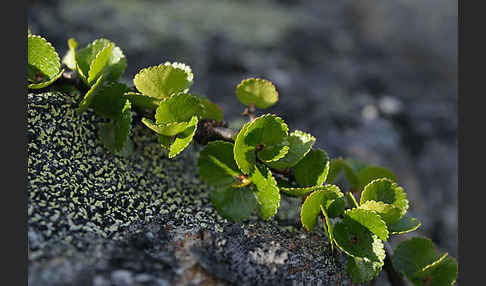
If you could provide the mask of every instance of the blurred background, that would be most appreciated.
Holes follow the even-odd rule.
[[[192,91],[206,96],[221,106],[228,121],[238,124],[244,107],[235,98],[235,86],[246,77],[261,77],[274,82],[280,94],[279,103],[264,112],[276,113],[287,122],[291,130],[300,129],[317,137],[316,147],[324,149],[331,157],[351,157],[368,164],[376,164],[389,168],[397,174],[399,184],[405,188],[411,203],[409,214],[420,219],[423,225],[413,236],[422,234],[431,238],[441,249],[457,257],[457,195],[458,191],[457,150],[457,0],[377,0],[373,1],[331,0],[178,0],[168,1],[146,0],[51,0],[29,2],[28,23],[33,34],[39,34],[47,38],[62,56],[67,50],[67,38],[74,37],[82,47],[102,36],[115,42],[127,56],[128,65],[123,80],[132,85],[132,77],[142,68],[170,61],[181,61],[191,66],[195,76]]]

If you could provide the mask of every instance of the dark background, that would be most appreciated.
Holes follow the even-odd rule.
[[[367,163],[388,167],[396,173],[410,200],[410,215],[417,217],[424,223],[417,234],[427,235],[444,251],[457,257],[457,195],[458,191],[457,156],[457,1],[447,0],[354,1],[350,0],[289,0],[177,1],[80,0],[76,1],[30,1],[28,9],[28,23],[33,33],[46,37],[62,56],[67,51],[67,38],[73,37],[83,46],[100,37],[106,37],[122,48],[129,62],[123,79],[129,83],[139,69],[169,61],[181,61],[191,66],[195,75],[193,91],[207,96],[221,106],[228,121],[238,124],[243,106],[235,99],[235,87],[243,79],[250,77],[263,77],[275,83],[280,95],[279,103],[265,112],[275,113],[284,118],[291,130],[300,129],[317,137],[316,147],[326,150],[330,157],[349,156]]]

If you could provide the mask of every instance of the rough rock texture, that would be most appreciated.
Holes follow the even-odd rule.
[[[292,129],[302,129],[317,137],[316,147],[324,148],[331,157],[347,156],[387,167],[394,171],[411,199],[410,215],[418,217],[423,223],[417,234],[428,236],[443,250],[457,256],[457,87],[457,0],[378,0],[372,1],[336,0],[171,0],[163,1],[141,0],[30,1],[28,19],[32,32],[46,36],[62,55],[67,49],[67,39],[74,36],[82,46],[100,37],[106,37],[116,42],[127,55],[128,65],[124,80],[131,84],[132,77],[142,68],[168,61],[182,61],[192,66],[195,77],[193,91],[204,95],[221,105],[227,119],[237,124],[244,107],[234,99],[235,86],[244,78],[258,76],[266,78],[275,83],[280,95],[279,103],[268,110],[283,117]]]
[[[327,239],[321,233],[306,233],[278,221],[262,222],[255,218],[242,225],[231,224],[219,217],[208,201],[209,188],[198,179],[195,167],[195,151],[187,150],[175,159],[169,160],[166,152],[156,144],[156,137],[147,129],[136,123],[132,131],[134,151],[125,157],[115,156],[104,149],[97,137],[97,129],[102,120],[90,111],[78,116],[75,112],[80,93],[48,92],[28,95],[28,193],[29,285],[91,285],[96,286],[123,285],[349,285],[344,268],[345,257],[329,251]]]

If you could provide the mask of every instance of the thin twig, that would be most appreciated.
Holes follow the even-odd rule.
[[[393,266],[391,259],[391,257],[393,253],[391,246],[388,242],[384,242],[385,246],[385,253],[386,255],[384,263],[384,269],[387,273],[388,279],[393,286],[407,286],[407,285],[402,276]]]
[[[256,117],[255,112],[256,111],[255,104],[250,104],[246,109],[245,107],[244,113],[243,111],[242,115],[250,117],[249,118],[250,122],[252,122],[254,121]]]

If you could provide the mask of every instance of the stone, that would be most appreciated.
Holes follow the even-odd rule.
[[[134,125],[132,131],[133,152],[125,156],[114,155],[104,148],[97,136],[98,126],[105,121],[89,110],[78,116],[75,111],[81,96],[76,92],[49,91],[27,94],[28,144],[28,195],[29,285],[132,285],[136,283],[143,285],[350,285],[345,269],[345,257],[335,250],[332,254],[323,232],[305,233],[293,226],[286,225],[277,218],[264,223],[254,216],[244,224],[233,224],[220,217],[209,202],[210,188],[198,179],[195,161],[197,156],[196,148],[188,149],[174,159],[168,159],[168,153],[158,145],[155,134],[141,125],[139,116],[134,112]]]

